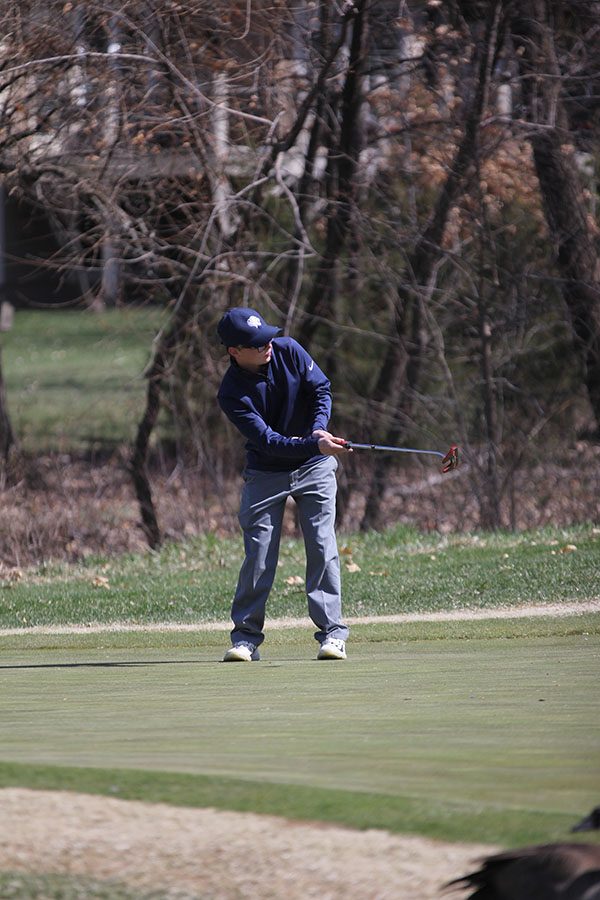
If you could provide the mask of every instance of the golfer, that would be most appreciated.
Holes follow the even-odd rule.
[[[256,310],[240,307],[228,310],[217,325],[218,335],[229,353],[230,364],[218,391],[218,403],[246,440],[246,466],[244,470],[239,519],[244,535],[245,555],[232,605],[232,647],[225,653],[224,662],[259,660],[266,606],[276,570],[285,504],[290,495],[296,502],[306,550],[306,588],[309,614],[317,629],[315,637],[319,644],[318,660],[345,660],[348,629],[341,619],[340,565],[334,528],[337,456],[347,453],[344,440],[327,432],[331,408],[330,382],[302,346],[290,337],[277,337],[282,330],[267,324]]]

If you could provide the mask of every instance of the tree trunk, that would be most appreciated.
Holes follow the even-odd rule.
[[[531,138],[537,175],[539,180],[548,225],[556,244],[556,259],[562,279],[561,289],[571,320],[576,348],[583,367],[584,379],[597,427],[600,431],[600,295],[599,260],[586,218],[575,166],[563,149],[556,131],[536,135]]]
[[[154,549],[161,544],[161,533],[153,500],[147,466],[150,439],[160,411],[163,382],[175,349],[187,324],[190,320],[197,304],[197,288],[192,289],[189,282],[183,290],[169,326],[159,337],[153,359],[147,372],[147,399],[144,414],[138,426],[130,467],[135,490],[139,504],[143,531],[150,547]],[[206,269],[199,279],[208,274]]]
[[[405,297],[406,302],[401,304],[397,319],[398,344],[393,345],[395,350],[393,355],[395,366],[390,366],[393,354],[388,354],[386,370],[384,376],[388,392],[385,397],[394,397],[395,413],[392,424],[385,433],[384,443],[389,446],[395,446],[410,427],[425,341],[425,334],[423,324],[423,298],[417,295]],[[385,454],[375,456],[373,467],[372,476],[360,529],[366,531],[377,527],[381,524],[382,510],[382,502],[385,494],[391,461],[390,456]],[[381,394],[381,404],[385,395]]]
[[[363,99],[363,73],[365,66],[368,42],[367,2],[357,3],[353,24],[349,61],[342,96],[342,116],[337,174],[337,185],[335,196],[329,201],[327,231],[324,251],[306,302],[303,320],[297,333],[299,342],[308,347],[315,332],[322,320],[335,321],[333,306],[336,294],[337,263],[346,243],[350,228],[352,209],[356,189],[355,175],[363,142],[361,115]]]
[[[501,526],[500,497],[497,460],[498,437],[497,395],[494,372],[492,349],[492,341],[493,331],[485,296],[485,286],[481,283],[477,300],[479,341],[480,345],[480,362],[482,385],[481,390],[483,402],[487,444],[487,454],[485,478],[480,497],[480,514],[481,526],[485,529],[495,530]]]
[[[583,376],[598,430],[600,430],[600,269],[597,251],[588,221],[579,181],[571,150],[562,144],[571,142],[565,133],[566,119],[561,94],[561,75],[554,50],[549,6],[546,0],[536,0],[528,17],[513,17],[513,34],[522,51],[519,58],[523,80],[523,96],[533,124],[529,137],[549,231],[554,241],[557,265],[561,276],[561,289],[571,320],[575,348],[582,364]]]
[[[303,232],[306,213],[312,199],[310,193],[314,183],[317,159],[319,151],[324,148],[324,137],[328,136],[327,111],[332,109],[335,101],[326,83],[315,97],[315,106],[304,163],[304,168],[296,189],[298,212],[293,235],[298,243],[298,252],[291,256],[283,278],[283,288],[289,303],[285,326],[286,333],[291,331],[296,312],[296,304],[301,288],[303,261],[302,243],[304,236]],[[320,12],[319,52],[322,58],[326,59],[330,56],[332,44],[332,20],[331,9],[327,3],[322,3]]]
[[[7,330],[11,327],[13,310],[11,305],[6,301],[7,287],[7,279],[5,262],[6,256],[6,243],[5,210],[6,193],[4,185],[0,180],[0,331]],[[2,369],[1,352],[0,348],[0,462],[6,463],[11,449],[15,443],[15,439],[8,411]]]
[[[1,355],[0,356],[0,463],[5,464],[8,460],[9,454],[15,443],[15,439],[7,407],[6,396],[3,378]]]
[[[147,467],[150,438],[158,417],[160,409],[160,399],[161,383],[159,373],[160,369],[156,366],[156,370],[148,381],[146,408],[142,419],[139,423],[131,461],[131,473],[139,505],[143,531],[149,546],[154,550],[161,545],[161,534],[153,499]]]
[[[463,188],[470,168],[476,159],[478,151],[478,133],[487,97],[491,66],[498,39],[498,25],[501,3],[497,2],[490,7],[483,46],[479,51],[477,85],[466,119],[464,136],[455,156],[449,175],[440,192],[430,221],[407,261],[408,282],[399,284],[396,320],[398,341],[389,345],[372,400],[373,409],[381,408],[384,404],[395,410],[392,423],[381,437],[381,442],[387,445],[395,445],[411,427],[421,370],[422,358],[426,340],[424,330],[423,303],[427,303],[433,289],[436,276],[436,264],[442,253],[441,244],[451,208]],[[376,460],[360,530],[368,530],[380,526],[382,503],[392,461],[389,456],[382,456]]]

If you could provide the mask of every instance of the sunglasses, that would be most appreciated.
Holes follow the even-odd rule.
[[[261,353],[263,352],[270,346],[271,342],[267,343],[258,347],[250,347],[242,345],[238,345],[238,349],[242,350],[243,349],[251,349]]]

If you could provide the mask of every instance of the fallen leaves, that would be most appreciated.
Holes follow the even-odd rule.
[[[100,588],[110,589],[110,584],[109,579],[104,576],[96,575],[92,580],[92,586]]]
[[[0,581],[3,587],[13,587],[15,586],[24,579],[24,574],[22,570],[18,568],[14,568],[3,571],[1,566],[0,568]]]

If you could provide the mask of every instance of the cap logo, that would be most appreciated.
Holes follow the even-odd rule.
[[[255,328],[260,328],[262,323],[260,319],[256,316],[252,315],[247,320],[247,324],[252,327]]]

